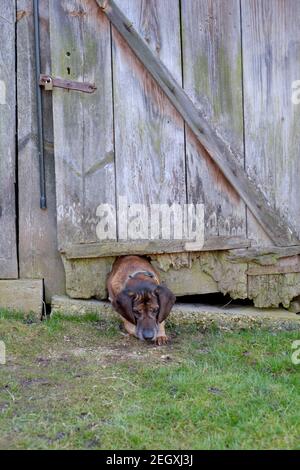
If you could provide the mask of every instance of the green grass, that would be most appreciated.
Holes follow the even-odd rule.
[[[300,425],[300,367],[291,363],[292,341],[300,338],[300,332],[276,332],[260,331],[225,333],[214,331],[203,333],[194,327],[169,328],[171,339],[168,345],[160,348],[140,342],[121,333],[117,324],[98,321],[94,315],[79,319],[67,320],[58,317],[41,323],[33,323],[31,319],[23,320],[21,316],[0,312],[0,338],[6,342],[7,364],[0,366],[0,449],[42,448],[61,449],[87,448],[95,449],[299,449]]]

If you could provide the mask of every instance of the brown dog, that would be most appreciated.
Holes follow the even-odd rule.
[[[160,284],[159,276],[157,272],[147,260],[138,256],[124,256],[117,259],[108,278],[107,285],[109,294],[109,298],[116,311],[122,315],[125,328],[129,334],[133,335],[142,340],[150,340],[155,341],[159,346],[167,342],[165,331],[164,321],[169,314],[176,299],[175,295],[166,287]]]

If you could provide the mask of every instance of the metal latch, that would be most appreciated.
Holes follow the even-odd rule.
[[[54,77],[50,76],[52,75],[40,74],[39,85],[44,87],[45,91],[52,91],[54,87],[62,88],[64,89],[80,91],[86,93],[92,93],[98,88],[94,84],[86,82],[80,82]]]

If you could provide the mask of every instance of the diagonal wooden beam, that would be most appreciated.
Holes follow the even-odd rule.
[[[255,185],[238,162],[240,157],[235,150],[219,136],[201,112],[195,106],[183,89],[176,81],[167,68],[151,50],[139,33],[133,28],[132,24],[112,0],[95,0],[115,28],[122,36],[143,65],[156,81],[180,114],[226,178],[232,185],[251,211],[275,245],[284,246],[294,243],[300,243],[294,231],[271,205],[260,190]]]

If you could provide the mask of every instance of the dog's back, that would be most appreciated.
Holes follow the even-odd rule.
[[[112,302],[120,292],[123,291],[130,281],[136,275],[140,275],[140,277],[145,278],[145,281],[151,282],[155,284],[159,284],[159,276],[157,272],[151,264],[145,259],[141,257],[133,255],[127,255],[119,258],[114,264],[111,272],[108,277],[107,285],[108,289],[109,297]]]

